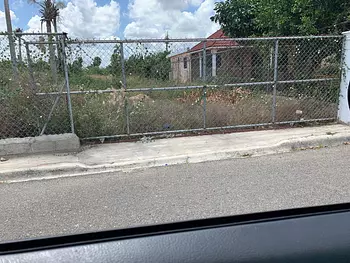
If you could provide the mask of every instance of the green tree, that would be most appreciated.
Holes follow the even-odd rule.
[[[214,9],[215,15],[211,17],[212,21],[219,23],[226,34],[232,37],[266,36],[270,35],[281,36],[322,34],[333,33],[338,33],[342,31],[350,30],[350,1],[338,0],[227,0],[223,2],[217,2]]]
[[[167,80],[169,77],[169,73],[171,69],[171,65],[170,60],[168,56],[170,52],[167,51],[161,52],[150,54],[144,58],[144,65],[143,72],[144,76],[148,78],[152,78],[162,80]]]
[[[126,61],[126,71],[129,73],[135,74],[139,74],[142,73],[144,66],[144,57],[140,54],[132,54]]]
[[[100,57],[95,57],[93,60],[92,66],[95,67],[99,67],[101,65],[102,61]]]
[[[117,74],[121,75],[121,59],[120,44],[116,44],[114,48],[113,54],[111,55],[110,64],[108,67],[109,70],[112,75],[114,74],[118,75]]]
[[[73,73],[78,74],[82,72],[83,66],[83,61],[82,57],[78,57],[77,59],[73,61],[73,63],[68,65],[69,67],[70,72]]]
[[[114,48],[113,54],[111,55],[110,64],[107,68],[107,70],[112,76],[112,83],[115,88],[120,88],[123,86],[121,85],[122,77],[121,79],[122,74],[121,57],[121,53],[120,44],[116,44]]]
[[[152,79],[165,80],[169,78],[169,73],[171,69],[171,65],[170,60],[167,56],[171,53],[168,51],[154,53],[150,52],[146,49],[145,54],[140,53],[136,53],[132,55],[127,59],[126,64],[126,68],[127,72],[138,75],[143,77]]]
[[[255,21],[256,12],[257,6],[253,2],[253,0],[226,0],[228,1],[220,2],[216,3],[214,9],[215,15],[211,17],[211,20],[215,22],[220,24],[224,32],[228,35],[232,37],[245,37],[260,33]]]

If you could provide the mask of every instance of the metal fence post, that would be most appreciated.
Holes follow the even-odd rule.
[[[204,40],[203,45],[203,68],[202,66],[203,72],[203,80],[205,84],[206,82],[207,69],[206,65],[207,61],[206,63],[207,58],[206,53],[206,43]],[[206,121],[207,123],[206,116],[206,87],[204,84],[203,89],[203,124],[203,128],[206,129]]]
[[[31,91],[33,95],[33,100],[34,98],[33,105],[34,107],[37,111],[39,115],[41,114],[40,111],[40,101],[39,103],[35,96],[37,91],[37,86],[35,81],[33,69],[32,65],[32,61],[30,53],[29,44],[26,42],[24,42],[26,51],[28,67],[30,79]],[[41,134],[40,127],[40,116],[37,123],[38,127],[38,131],[40,135]]]
[[[269,57],[267,69],[267,80],[271,81],[271,71],[273,67],[274,61],[274,46],[271,46],[269,52]],[[266,92],[269,93],[270,91],[270,89],[271,85],[266,85]]]
[[[127,88],[127,84],[126,75],[125,64],[124,51],[124,47],[123,43],[120,43],[120,55],[122,71],[122,83],[123,85],[122,92],[124,92],[125,100],[124,98],[125,110],[126,126],[127,130],[127,134],[130,134],[130,124],[129,115],[128,102],[126,96],[125,97],[126,93],[125,91]]]
[[[276,114],[277,108],[276,110],[277,105],[276,102],[277,88],[278,78],[278,62],[279,44],[279,40],[277,39],[275,40],[274,61],[274,75],[273,96],[272,115],[272,123],[275,123],[276,121]]]
[[[207,102],[206,93],[206,87],[204,84],[203,89],[203,127],[205,130],[207,125],[206,106]]]
[[[22,64],[22,42],[21,35],[19,35],[18,38],[19,51],[18,55],[19,63]]]
[[[62,49],[62,60],[64,69],[65,85],[66,83],[67,98],[68,108],[70,119],[71,131],[74,135],[75,132],[73,115],[72,108],[71,97],[70,90],[69,77],[67,64],[65,50],[65,35],[61,37]]]
[[[32,65],[32,62],[30,54],[29,45],[28,43],[25,43],[26,53],[27,55],[28,67],[31,83],[33,93],[37,92],[37,89],[35,81],[34,76]]]
[[[207,64],[206,66],[207,62],[206,49],[206,43],[204,40],[203,45],[203,68],[202,66],[203,74],[203,81],[206,82],[207,68]]]
[[[15,50],[14,45],[14,40],[13,35],[11,32],[9,33],[8,34],[9,47],[10,51],[11,61],[13,72],[14,77],[16,81],[18,81],[19,75],[19,73],[17,65]]]

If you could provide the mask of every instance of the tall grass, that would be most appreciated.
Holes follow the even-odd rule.
[[[261,86],[256,86],[248,89],[220,89],[206,90],[206,104],[204,112],[204,102],[203,89],[190,90],[156,91],[144,92],[146,100],[132,99],[138,96],[140,92],[126,93],[123,100],[115,101],[111,94],[86,94],[72,95],[72,102],[75,126],[77,135],[82,138],[100,136],[127,134],[127,115],[131,133],[157,132],[173,130],[182,130],[204,128],[204,113],[206,118],[206,127],[219,127],[250,124],[268,123],[272,121],[272,97],[271,90]],[[55,96],[39,97],[33,93],[38,92],[58,91],[59,85],[63,85],[63,77],[57,87],[53,82],[48,71],[35,71],[35,84],[36,90],[34,90],[27,69],[23,69],[18,84],[10,79],[11,67],[6,67],[0,74],[0,111],[5,113],[0,122],[0,138],[34,136],[38,135],[46,122]],[[336,84],[332,85],[319,84],[314,86],[296,85],[289,87],[281,87],[278,91],[276,110],[276,121],[291,121],[303,119],[331,118],[336,117],[338,88]],[[71,90],[88,90],[121,89],[121,77],[95,72],[83,71],[70,74]],[[45,133],[50,134],[69,132],[70,128],[66,97],[62,96]],[[168,80],[146,78],[135,75],[127,75],[127,89],[178,86],[183,84]],[[296,114],[296,110],[303,111],[301,116]],[[195,85],[201,84],[193,82],[188,84]]]

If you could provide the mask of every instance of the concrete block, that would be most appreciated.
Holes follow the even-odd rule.
[[[34,139],[31,137],[27,137],[25,138],[14,138],[4,139],[0,140],[0,145],[19,144],[26,143],[28,144],[32,142],[31,141]]]
[[[31,153],[31,144],[25,141],[26,142],[20,143],[9,144],[3,145],[5,155],[14,155],[23,154],[27,154]]]
[[[59,139],[61,135],[43,135],[41,136],[33,137],[34,142],[43,142],[54,141],[55,139],[57,140]]]
[[[63,152],[61,151],[67,152],[78,151],[80,147],[80,141],[78,137],[74,134],[61,134],[59,138],[55,138],[55,151],[58,151]]]
[[[61,152],[67,152],[78,151],[80,147],[80,142],[78,137],[74,134],[64,134],[60,135],[47,135],[35,137],[21,138],[16,138],[0,140],[0,156],[13,155],[18,155],[34,153],[45,153],[58,151]]]
[[[31,148],[30,146],[32,142],[32,138],[12,138],[8,139],[0,140],[0,147],[2,150],[2,155],[9,155],[26,154],[31,153]]]
[[[51,152],[55,151],[55,142],[53,141],[49,141],[50,140],[46,141],[34,141],[31,146],[32,152],[34,153]]]
[[[0,145],[0,156],[5,156],[6,154],[5,149],[4,151],[4,147],[1,143]]]

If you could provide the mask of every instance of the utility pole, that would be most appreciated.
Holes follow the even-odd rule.
[[[17,72],[16,57],[14,43],[12,27],[10,13],[9,5],[8,0],[4,0],[5,17],[7,26],[8,37],[9,39],[9,44],[11,60],[14,74],[15,77],[17,77],[18,70]]]

